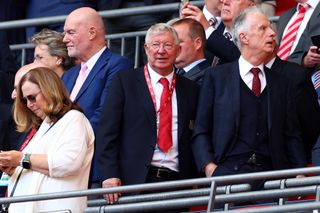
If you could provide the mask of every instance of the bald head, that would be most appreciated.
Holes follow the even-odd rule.
[[[20,68],[16,73],[14,83],[14,90],[12,91],[11,98],[14,100],[15,99],[17,95],[16,93],[16,89],[22,77],[28,72],[32,69],[38,67],[43,66],[39,63],[31,63],[26,65],[25,65]]]
[[[77,22],[78,23],[84,25],[89,28],[91,27],[95,27],[97,31],[98,29],[100,32],[100,30],[104,32],[104,25],[102,17],[101,17],[97,11],[89,7],[82,7],[71,12],[68,16],[66,20],[66,24],[69,21]]]
[[[68,55],[75,58],[79,59],[81,62],[85,62],[100,50],[104,46],[106,45],[105,40],[105,33],[104,24],[102,18],[97,11],[91,8],[87,7],[83,7],[78,9],[77,9],[70,13],[67,18],[64,25],[65,36],[64,37],[63,42],[66,43],[68,50]]]

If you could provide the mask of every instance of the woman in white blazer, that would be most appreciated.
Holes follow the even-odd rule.
[[[91,163],[94,149],[94,134],[91,125],[78,106],[71,101],[68,93],[58,75],[48,68],[40,67],[31,70],[23,76],[17,88],[17,96],[14,108],[14,118],[19,132],[25,132],[33,128],[38,129],[34,136],[22,151],[8,151],[0,153],[0,169],[10,175],[8,189],[8,196],[13,192],[13,196],[37,194],[87,189]],[[72,198],[10,204],[9,212],[29,213],[35,212],[70,210],[72,212],[82,212],[86,206],[86,197]]]

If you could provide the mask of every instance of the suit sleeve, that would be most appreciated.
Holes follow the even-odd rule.
[[[108,69],[107,75],[105,80],[105,84],[99,100],[99,105],[95,110],[94,115],[90,118],[90,122],[94,128],[92,129],[96,129],[99,121],[102,110],[103,105],[108,94],[108,92],[111,82],[113,78],[116,73],[128,70],[132,70],[133,66],[132,62],[127,59],[123,57],[119,57],[117,58],[111,58],[110,61],[107,66],[106,69]]]
[[[231,41],[230,41],[224,37],[221,31],[215,30],[210,36],[207,40],[206,47],[207,50],[213,54],[221,59],[224,63],[236,61],[240,56],[240,52],[237,46]]]
[[[213,162],[214,156],[212,141],[213,117],[213,107],[214,93],[212,77],[211,78],[212,69],[208,69],[205,74],[203,84],[201,88],[196,116],[195,127],[192,139],[192,147],[198,169],[201,171],[206,164],[210,162]]]
[[[123,113],[124,98],[123,89],[121,85],[121,81],[119,75],[115,75],[113,81],[110,86],[110,90],[106,97],[106,101],[104,105],[102,110],[101,117],[97,130],[96,145],[96,151],[101,179],[102,181],[109,178],[120,178],[119,161],[119,152],[120,140],[121,132],[120,132]]]
[[[297,108],[296,103],[294,99],[292,88],[289,88],[287,93],[288,97],[287,109],[287,113],[286,120],[287,118],[285,134],[286,134],[287,141],[286,145],[288,150],[287,155],[289,161],[290,167],[294,168],[305,167],[306,165],[306,154],[304,145],[302,141],[301,133],[297,114]]]

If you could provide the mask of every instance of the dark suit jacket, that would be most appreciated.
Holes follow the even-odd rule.
[[[311,36],[320,34],[320,30],[319,26],[320,20],[320,4],[318,4],[313,13],[295,49],[291,55],[289,56],[288,60],[296,63],[301,64],[303,58],[305,53],[308,51],[310,46],[312,46]],[[280,41],[283,35],[284,30],[290,19],[296,11],[296,7],[293,7],[282,14],[279,19],[277,26],[278,33],[278,37]]]
[[[75,99],[75,102],[81,106],[84,111],[84,113],[89,120],[94,130],[96,130],[96,127],[100,118],[100,113],[101,113],[103,104],[111,81],[114,74],[120,71],[128,70],[133,68],[133,63],[126,58],[113,53],[107,48],[102,54],[96,63],[86,79]],[[62,78],[70,94],[74,86],[80,70],[81,66],[78,65],[65,72]]]
[[[207,51],[211,52],[212,54],[220,58],[219,64],[222,64],[234,61],[238,59],[240,55],[240,52],[237,46],[231,41],[225,38],[223,34],[225,27],[223,23],[221,22],[217,29],[213,31],[209,38],[207,39],[206,46]]]
[[[240,123],[240,78],[238,61],[234,62],[222,65],[206,72],[203,84],[201,88],[195,126],[193,141],[193,150],[198,168],[202,169],[209,161],[218,164],[224,160],[227,153],[238,139],[237,137]],[[269,151],[274,169],[284,169],[284,168],[305,166],[304,148],[299,133],[296,128],[297,123],[294,112],[291,95],[289,93],[288,81],[278,73],[271,72],[266,68],[267,93],[268,107],[267,117],[268,127],[268,139]]]
[[[157,141],[156,114],[151,96],[149,92],[142,68],[136,70],[117,74],[111,84],[110,88],[102,114],[97,133],[97,152],[101,176],[103,180],[114,177],[120,178],[123,185],[145,183],[146,178]],[[198,86],[193,82],[181,76],[177,76],[176,87],[175,86],[178,106],[178,136],[179,166],[181,178],[188,178],[195,177],[197,173],[192,154],[190,141],[191,137],[191,130],[195,116],[198,91]]]
[[[317,100],[317,95],[312,83],[304,68],[294,63],[286,61],[282,61],[278,56],[272,65],[271,72],[277,72],[284,75],[289,81],[292,87],[293,91],[294,98],[296,105],[297,109],[297,113],[299,121],[299,125],[301,130],[303,142],[304,142],[308,159],[310,159],[311,150],[315,143],[320,133],[320,107]]]
[[[183,74],[183,76],[201,85],[202,83],[204,74],[206,69],[210,67],[210,65],[207,60],[206,60],[202,62],[193,67],[192,69],[187,72]]]

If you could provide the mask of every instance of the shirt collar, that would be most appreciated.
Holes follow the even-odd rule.
[[[106,48],[106,46],[105,46],[102,48],[95,54],[86,62],[85,61],[86,66],[87,64],[88,70],[92,70],[94,66],[103,52]]]
[[[151,81],[153,85],[159,82],[160,79],[164,77],[169,81],[169,84],[170,86],[173,78],[174,70],[173,68],[172,71],[169,75],[165,76],[160,75],[160,74],[153,70],[151,66],[150,66],[148,62],[148,69]]]
[[[239,62],[239,67],[240,75],[243,76],[247,75],[253,67],[258,67],[260,69],[263,76],[265,75],[264,72],[264,66],[265,65],[261,64],[258,66],[254,66],[247,61],[241,56],[240,55]]]
[[[310,8],[315,8],[318,4],[320,0],[309,0],[305,3],[307,3],[312,7]],[[303,4],[299,3],[296,8],[297,11],[299,11],[299,6]]]
[[[207,59],[200,59],[196,61],[195,61],[183,68],[185,72],[188,72],[189,71],[194,67],[200,63],[206,60]]]

